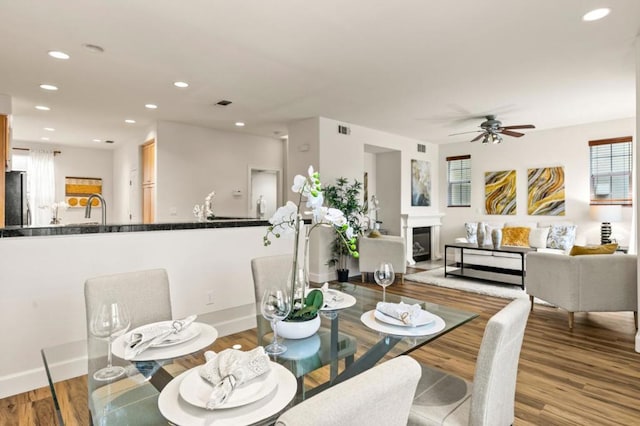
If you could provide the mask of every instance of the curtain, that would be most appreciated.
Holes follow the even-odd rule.
[[[29,193],[29,202],[33,226],[46,226],[50,224],[52,217],[51,207],[55,200],[54,152],[52,151],[31,149],[29,155],[28,168],[27,172]]]

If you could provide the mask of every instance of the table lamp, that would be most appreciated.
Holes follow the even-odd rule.
[[[621,220],[622,216],[622,205],[591,205],[590,210],[590,214],[591,218],[600,222],[601,222],[601,244],[607,244],[611,243],[611,222],[616,222]]]

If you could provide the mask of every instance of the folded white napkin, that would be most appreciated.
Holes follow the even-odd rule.
[[[422,309],[419,304],[410,305],[403,302],[398,303],[378,302],[375,309],[383,313],[401,321],[405,324],[409,325],[413,325],[418,318]]]
[[[217,354],[211,351],[205,352],[206,364],[200,368],[200,376],[204,379],[212,384],[214,388],[206,404],[206,408],[212,410],[223,404],[229,397],[235,388],[261,375],[270,371],[270,361],[262,346],[246,352],[233,349],[226,349]]]
[[[326,281],[320,290],[323,292],[323,301],[325,307],[331,308],[335,306],[344,300],[342,293],[336,290],[329,289],[329,285]]]

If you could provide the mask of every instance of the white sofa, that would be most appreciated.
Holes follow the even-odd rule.
[[[527,292],[530,296],[533,310],[533,298],[537,297],[568,311],[569,315],[569,329],[574,327],[574,312],[595,312],[634,311],[637,328],[637,312],[638,308],[637,289],[637,256],[628,254],[613,254],[570,256],[558,256],[546,253],[529,253],[527,257],[527,272],[525,280]]]
[[[467,224],[475,223],[482,224],[486,227],[485,231],[484,246],[492,246],[491,237],[491,231],[494,229],[502,229],[506,227],[526,227],[531,228],[529,242],[529,246],[539,252],[543,252],[557,254],[568,254],[573,244],[584,245],[585,238],[577,232],[577,227],[575,227],[575,238],[560,248],[556,245],[550,244],[548,240],[548,230],[545,234],[545,229],[550,230],[552,226],[561,227],[570,227],[575,225],[569,222],[555,222],[551,223],[543,222],[480,222],[466,222],[465,227],[466,236],[462,237],[456,238],[455,242],[460,243],[466,243],[475,242],[468,231],[470,227]],[[488,267],[508,269],[520,269],[521,256],[516,254],[469,249],[465,249],[464,260],[465,264],[470,265],[479,265]],[[455,256],[455,261],[460,262],[459,253],[457,250]]]

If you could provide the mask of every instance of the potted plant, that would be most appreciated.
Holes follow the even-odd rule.
[[[336,178],[336,184],[327,186],[324,191],[326,201],[328,206],[342,211],[349,227],[353,231],[349,238],[357,239],[363,232],[362,220],[366,207],[366,202],[361,204],[360,195],[360,191],[362,188],[362,183],[355,180],[352,184],[344,177]],[[335,233],[335,237],[332,244],[332,258],[326,263],[330,266],[336,267],[339,282],[347,282],[349,277],[348,260],[350,253],[350,248],[346,247],[343,242],[343,237],[338,229]]]

